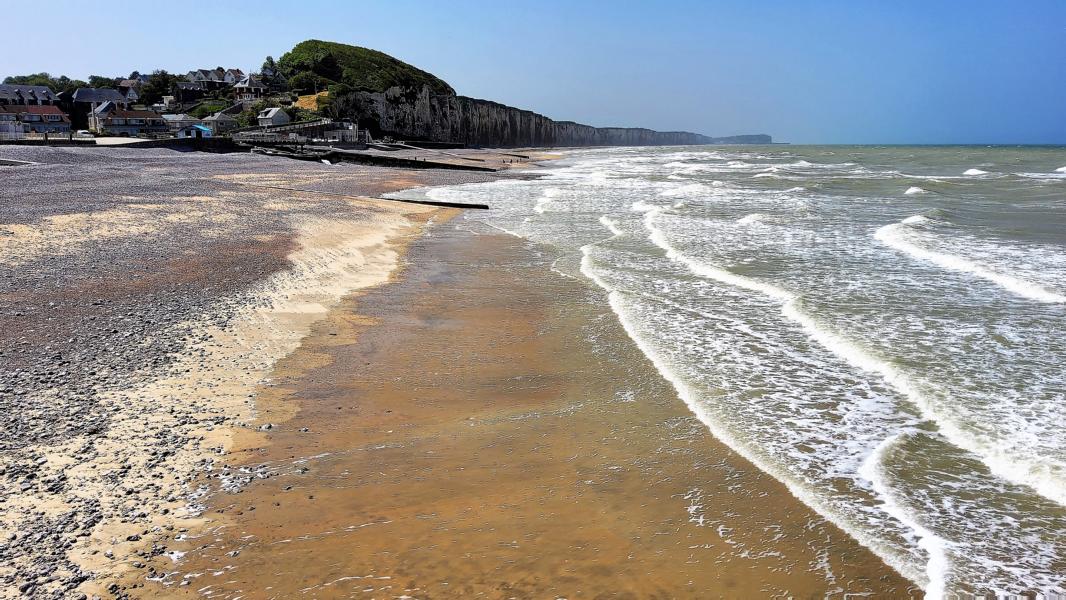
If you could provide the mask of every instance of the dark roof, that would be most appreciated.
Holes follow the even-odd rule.
[[[94,109],[93,113],[100,115],[112,112],[112,111],[117,110],[117,104],[111,100],[103,102]]]
[[[244,78],[237,84],[233,87],[242,88],[266,88],[259,79],[251,76],[248,76]]]
[[[124,104],[128,102],[125,96],[119,91],[115,89],[105,88],[79,88],[74,92],[73,99],[74,102],[84,102],[86,103],[111,101]]]
[[[45,86],[39,86],[15,84],[0,84],[0,99],[5,99],[14,102],[36,101],[41,100],[50,101],[54,101],[55,97],[55,93],[49,88]]]

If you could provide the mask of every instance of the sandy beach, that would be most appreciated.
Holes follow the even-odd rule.
[[[188,154],[162,150],[1,148],[0,157],[39,163],[0,170],[5,190],[0,223],[0,348],[3,477],[0,564],[4,597],[206,597],[220,598],[359,597],[599,597],[920,597],[922,591],[788,493],[784,486],[714,440],[633,344],[589,283],[552,273],[550,252],[516,238],[471,228],[456,211],[372,199],[406,187],[483,181],[503,175],[322,165],[257,156]]]

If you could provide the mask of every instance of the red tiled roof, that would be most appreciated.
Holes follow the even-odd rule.
[[[4,105],[0,107],[4,112],[37,114],[40,115],[54,114],[65,115],[59,107],[52,105]]]
[[[69,121],[68,117],[59,107],[52,105],[0,105],[0,112],[4,112],[14,114],[56,115],[62,116],[64,121]]]

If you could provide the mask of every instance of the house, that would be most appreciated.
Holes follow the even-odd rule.
[[[239,69],[224,69],[220,66],[213,69],[199,69],[191,71],[186,75],[186,79],[192,83],[198,83],[203,85],[205,89],[214,90],[232,86],[241,81],[246,75]]]
[[[51,89],[45,86],[38,86],[15,84],[0,84],[0,105],[25,105],[29,104],[40,105],[51,105],[56,104],[57,100],[56,95]]]
[[[266,93],[266,88],[259,79],[253,76],[247,76],[233,87],[234,93],[234,98],[239,101],[251,101],[262,97]]]
[[[119,136],[139,136],[168,133],[166,121],[159,115],[151,111],[135,110],[127,110],[112,102],[105,102],[94,110],[89,117],[89,128],[100,133]]]
[[[176,90],[177,101],[181,103],[189,102],[197,100],[203,97],[208,92],[206,85],[202,82],[185,81],[177,83]]]
[[[183,139],[196,139],[211,138],[213,133],[210,127],[198,124],[184,127],[181,128],[176,131],[176,137]]]
[[[24,138],[24,133],[21,124],[18,120],[17,114],[13,112],[8,112],[5,110],[6,106],[0,106],[0,140],[15,140]]]
[[[126,96],[116,89],[104,88],[79,88],[72,94],[65,93],[60,95],[64,107],[67,111],[75,128],[89,127],[87,128],[94,129],[89,122],[94,111],[106,102],[111,102],[119,108],[126,109],[129,105],[129,101]]]
[[[117,86],[120,92],[122,92],[130,103],[136,103],[139,99],[139,92],[143,85],[140,79],[126,79],[119,81]]]
[[[59,107],[54,105],[6,105],[0,107],[0,112],[9,116],[5,121],[10,124],[12,120],[16,123],[16,128],[20,127],[23,133],[60,133],[64,134],[69,132],[71,123],[69,117],[61,111]]]
[[[201,124],[200,120],[187,114],[163,114],[161,116],[167,124],[169,131],[176,132],[181,129]]]
[[[128,103],[132,104],[137,102],[140,96],[136,88],[132,87],[124,87],[120,86],[119,90],[125,97]]]
[[[91,112],[106,102],[111,102],[123,108],[127,108],[130,102],[123,93],[118,90],[109,88],[79,88],[72,94],[72,102],[76,105],[80,104],[88,107]]]
[[[237,128],[239,124],[237,120],[230,115],[223,112],[219,112],[203,119],[203,124],[211,129],[213,135],[219,135]]]
[[[258,115],[257,119],[260,126],[265,127],[279,126],[290,122],[289,115],[281,108],[275,107],[263,110]]]

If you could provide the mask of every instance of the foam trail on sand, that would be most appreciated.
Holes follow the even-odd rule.
[[[874,489],[883,500],[882,509],[915,532],[919,546],[927,552],[929,558],[926,568],[927,585],[924,590],[926,599],[931,600],[943,598],[946,590],[946,576],[951,566],[945,549],[950,544],[917,522],[911,515],[909,511],[896,500],[890,486],[887,481],[882,465],[886,463],[886,457],[890,450],[903,439],[906,433],[899,433],[886,438],[868,457],[860,469],[860,474],[871,483]]]
[[[701,262],[683,254],[671,245],[664,232],[654,222],[663,211],[659,208],[645,211],[644,222],[649,232],[649,240],[664,250],[668,258],[684,265],[694,274],[730,285],[758,292],[780,301],[782,314],[791,321],[798,323],[813,340],[854,366],[866,371],[877,374],[918,408],[924,418],[936,424],[942,435],[952,444],[975,455],[996,475],[1010,482],[1027,486],[1051,500],[1066,505],[1066,489],[1055,473],[1050,473],[1037,462],[1013,455],[964,429],[948,411],[920,392],[918,386],[892,365],[870,354],[850,341],[822,327],[819,323],[799,309],[797,296],[783,288],[733,273],[727,270]],[[915,534],[924,541],[922,548],[943,548],[944,542],[928,531],[915,529]],[[931,554],[930,561],[943,560]],[[937,584],[931,579],[931,587],[935,590]]]
[[[655,225],[655,219],[663,210],[657,207],[645,212],[644,223],[649,232],[649,239],[666,252],[667,257],[686,266],[694,274],[738,287],[758,292],[782,302],[782,312],[788,319],[800,324],[811,338],[835,354],[860,369],[878,374],[920,410],[924,418],[936,423],[942,434],[955,446],[974,454],[996,475],[1010,482],[1028,486],[1052,501],[1066,505],[1066,487],[1057,472],[1051,472],[1039,462],[1015,456],[966,430],[957,423],[953,415],[918,391],[918,387],[892,365],[871,355],[848,340],[827,330],[797,307],[798,297],[785,289],[694,260],[678,251],[669,243],[663,231]]]
[[[629,336],[665,379],[671,383],[679,397],[699,420],[720,440],[765,472],[770,474],[783,483],[790,493],[827,519],[841,527],[862,544],[870,549],[889,565],[905,576],[926,586],[927,568],[925,572],[918,572],[897,556],[884,550],[880,541],[861,528],[855,527],[837,512],[827,499],[811,490],[796,475],[780,465],[767,461],[738,438],[699,401],[696,393],[645,337],[640,334],[638,324],[631,311],[626,309],[624,294],[614,288],[596,273],[592,255],[598,241],[581,247],[580,272],[607,292],[608,304]],[[781,289],[722,271],[716,275],[747,289],[753,289],[780,299],[792,299],[792,295]],[[938,584],[933,582],[928,587],[935,590]],[[916,530],[914,535],[922,537]]]
[[[1066,296],[1052,291],[1034,283],[1015,277],[994,271],[983,265],[960,256],[930,250],[919,245],[908,239],[907,234],[910,225],[928,222],[927,218],[917,215],[908,218],[901,222],[884,226],[877,230],[874,237],[879,241],[895,249],[910,255],[915,258],[933,263],[946,269],[967,273],[994,283],[1015,294],[1035,301],[1047,303],[1066,303]]]

